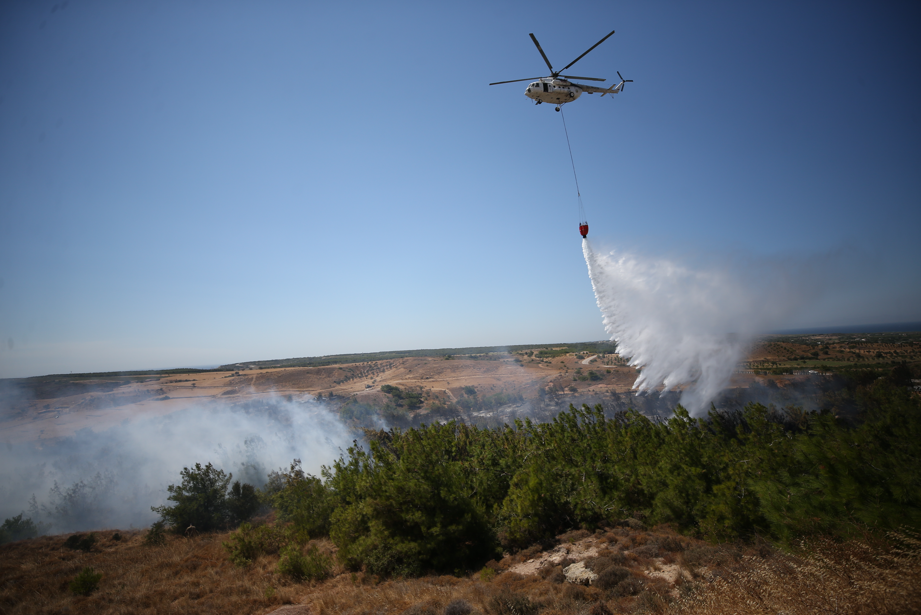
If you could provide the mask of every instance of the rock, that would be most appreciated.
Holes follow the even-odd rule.
[[[565,577],[568,582],[583,585],[590,585],[594,580],[598,578],[597,574],[586,568],[584,562],[580,561],[567,567],[563,571]]]

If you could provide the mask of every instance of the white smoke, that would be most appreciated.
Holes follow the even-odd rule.
[[[819,284],[809,284],[808,277],[784,264],[774,263],[748,264],[744,272],[730,265],[706,270],[693,270],[668,260],[641,260],[628,254],[595,254],[587,238],[583,242],[583,252],[605,329],[618,346],[618,353],[641,372],[633,387],[640,393],[682,387],[681,404],[693,413],[700,413],[726,386],[756,335],[777,328],[784,318],[818,290]]]
[[[4,443],[0,450],[0,520],[24,512],[35,521],[46,523],[53,532],[146,526],[158,518],[149,507],[167,503],[167,485],[181,483],[181,468],[209,463],[233,475],[234,479],[261,487],[270,471],[285,468],[296,458],[300,459],[304,470],[318,476],[322,465],[331,465],[357,436],[333,413],[309,396],[297,399],[263,395],[246,402],[208,404],[162,416],[141,418],[104,430],[83,429],[70,437],[38,443]]]

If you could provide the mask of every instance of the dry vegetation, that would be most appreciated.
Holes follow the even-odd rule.
[[[739,568],[730,575],[722,576],[711,571],[706,574],[707,580],[669,611],[677,614],[702,615],[733,613],[743,614],[784,613],[795,615],[810,613],[847,613],[855,615],[909,614],[921,611],[921,542],[915,533],[891,534],[887,543],[875,540],[851,541],[843,544],[823,540],[804,545],[800,556],[775,553],[766,558],[750,556],[744,558]]]
[[[276,561],[258,561],[248,569],[237,568],[230,561],[221,543],[228,535],[217,533],[188,538],[170,536],[165,546],[145,546],[143,532],[95,532],[96,541],[89,553],[64,547],[66,536],[49,536],[0,546],[0,613],[134,613],[251,613],[265,611],[269,607],[293,602],[304,590],[299,586],[280,584],[272,574]],[[68,585],[86,566],[103,575],[97,590],[87,597],[73,595]]]
[[[590,532],[580,530],[559,536],[557,547],[533,547],[490,564],[482,571],[465,575],[383,580],[361,572],[347,572],[336,565],[333,578],[321,583],[294,583],[276,572],[278,556],[262,556],[246,568],[234,567],[221,543],[229,538],[228,532],[189,537],[170,536],[164,546],[145,546],[143,532],[99,531],[89,553],[64,547],[66,536],[46,537],[0,546],[0,613],[28,613],[270,613],[285,605],[301,605],[288,614],[348,615],[370,613],[526,615],[632,613],[718,614],[727,613],[885,613],[914,613],[921,609],[921,542],[915,534],[895,534],[885,541],[871,539],[842,543],[819,541],[803,546],[799,555],[780,552],[766,544],[717,546],[676,534],[666,526],[647,531],[637,526]],[[68,584],[87,566],[102,574],[98,589],[86,597],[73,594]],[[600,575],[590,586],[567,582],[562,571],[577,560]],[[319,549],[333,555],[335,548],[327,541],[318,541]]]

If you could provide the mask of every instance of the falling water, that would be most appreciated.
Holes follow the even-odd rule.
[[[696,271],[667,260],[642,260],[628,254],[596,254],[586,238],[581,244],[597,302],[607,334],[617,343],[619,354],[640,371],[634,386],[638,393],[681,388],[681,403],[692,413],[701,413],[727,384],[756,335],[775,326],[796,302],[797,294],[788,292],[789,281],[779,268],[762,266],[758,276],[745,276],[728,268]]]

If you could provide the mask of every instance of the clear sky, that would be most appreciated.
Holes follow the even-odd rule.
[[[614,28],[617,33],[579,62],[569,74],[634,79],[619,96],[586,95],[564,109],[594,246],[686,261],[840,262],[847,282],[782,325],[789,327],[921,321],[921,42],[918,4],[907,2],[274,2],[46,1],[2,3],[0,26],[0,377],[220,364],[235,361],[387,350],[594,340],[606,337],[586,272],[577,229],[577,201],[560,115],[549,105],[534,106],[523,94],[526,82],[488,87],[488,82],[542,76],[548,71],[527,33],[534,32],[555,68],[564,66]]]

